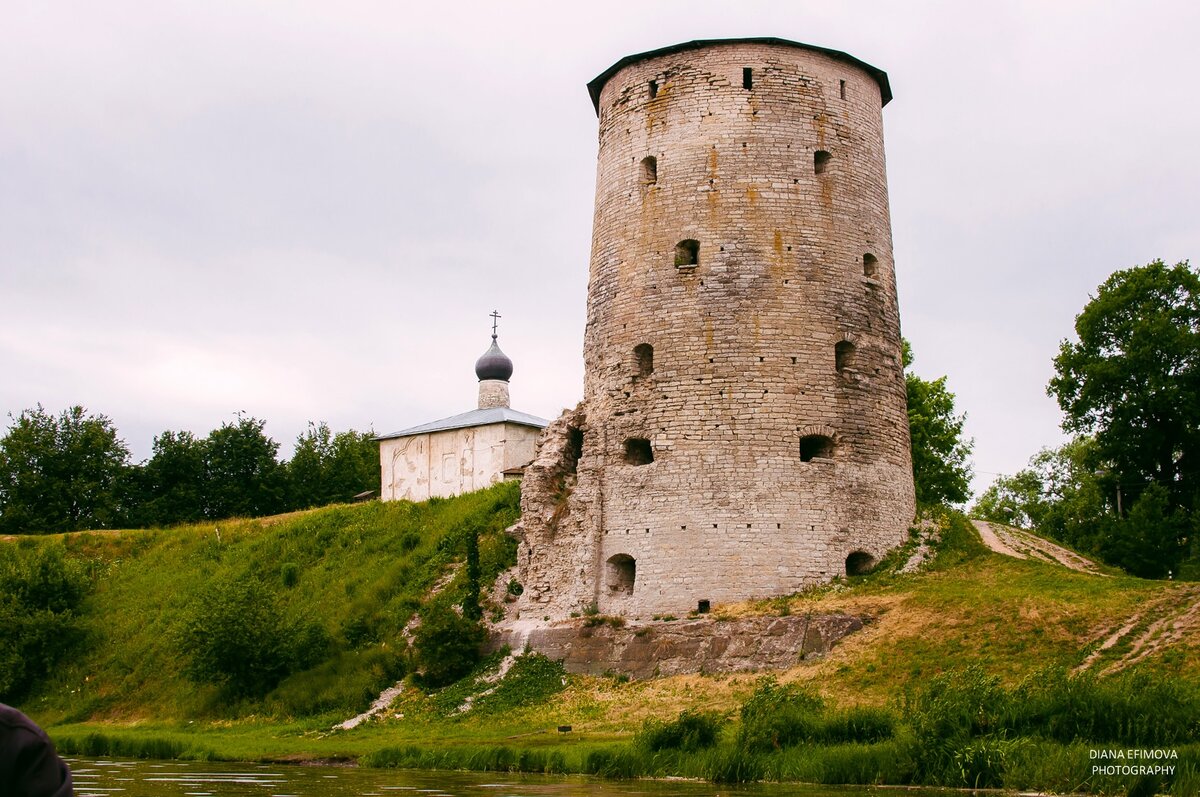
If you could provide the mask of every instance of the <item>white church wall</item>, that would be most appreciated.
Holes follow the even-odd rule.
[[[502,480],[504,470],[526,464],[533,459],[540,429],[516,424],[501,423],[381,440],[382,499],[420,501],[436,496],[447,497],[483,488]]]

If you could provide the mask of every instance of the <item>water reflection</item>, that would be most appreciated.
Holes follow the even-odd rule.
[[[103,759],[69,758],[77,797],[397,797],[402,794],[426,797],[705,797],[850,797],[870,793],[867,789],[820,788],[772,784],[732,787],[684,781],[598,781],[581,777],[528,776],[487,773],[380,770],[353,767],[266,765],[204,762],[156,762]]]

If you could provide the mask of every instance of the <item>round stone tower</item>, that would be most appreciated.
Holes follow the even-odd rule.
[[[885,169],[881,109],[891,98],[887,74],[843,53],[775,38],[692,42],[624,58],[588,84],[600,125],[596,198],[585,338],[585,395],[571,431],[582,431],[575,488],[581,517],[576,556],[561,564],[562,579],[526,569],[571,594],[572,607],[591,599],[601,613],[646,616],[706,609],[715,603],[794,592],[807,585],[865,569],[906,538],[915,508]]]

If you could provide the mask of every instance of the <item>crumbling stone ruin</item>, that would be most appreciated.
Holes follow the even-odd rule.
[[[595,214],[587,311],[584,400],[549,426],[524,480],[517,579],[524,589],[516,605],[523,620],[558,619],[585,612],[643,618],[705,610],[718,603],[789,593],[843,574],[864,571],[905,539],[915,511],[880,111],[891,98],[887,74],[844,53],[775,38],[691,42],[621,59],[588,85],[600,124]]]

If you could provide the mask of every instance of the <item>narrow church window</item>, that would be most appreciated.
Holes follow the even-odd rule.
[[[831,438],[823,435],[808,435],[800,439],[800,456],[802,462],[808,462],[815,458],[829,458],[833,456],[834,450],[834,443]]]
[[[692,239],[685,239],[677,244],[675,248],[675,256],[674,263],[676,267],[690,267],[698,265],[699,242]]]
[[[822,174],[826,169],[828,164],[832,157],[831,153],[823,150],[815,151],[814,158],[814,172],[817,174]]]
[[[855,347],[850,341],[839,341],[835,346],[835,366],[838,373],[841,374],[848,368],[853,368],[854,363]]]
[[[753,79],[752,68],[746,67],[742,69],[743,83],[743,88],[750,91],[753,87]]]
[[[658,84],[656,80],[651,80],[648,85],[649,89],[649,99],[653,100],[656,98],[658,91]]]
[[[875,558],[865,551],[857,550],[848,555],[845,561],[846,574],[849,576],[863,575],[869,572],[874,566],[876,562]]]
[[[639,377],[646,377],[652,374],[654,370],[653,358],[654,354],[653,347],[649,344],[644,343],[635,346],[633,351],[636,365],[636,375]]]
[[[643,185],[652,185],[656,183],[657,179],[657,164],[655,156],[647,156],[641,162],[641,181]]]
[[[877,259],[873,254],[867,253],[863,255],[863,266],[864,276],[871,277],[875,276],[877,269]]]
[[[636,578],[636,559],[626,554],[616,554],[608,559],[606,565],[606,582],[610,593],[617,595],[633,595]]]
[[[652,446],[649,440],[644,438],[628,438],[624,444],[624,458],[626,463],[639,466],[650,464],[654,461]]]

